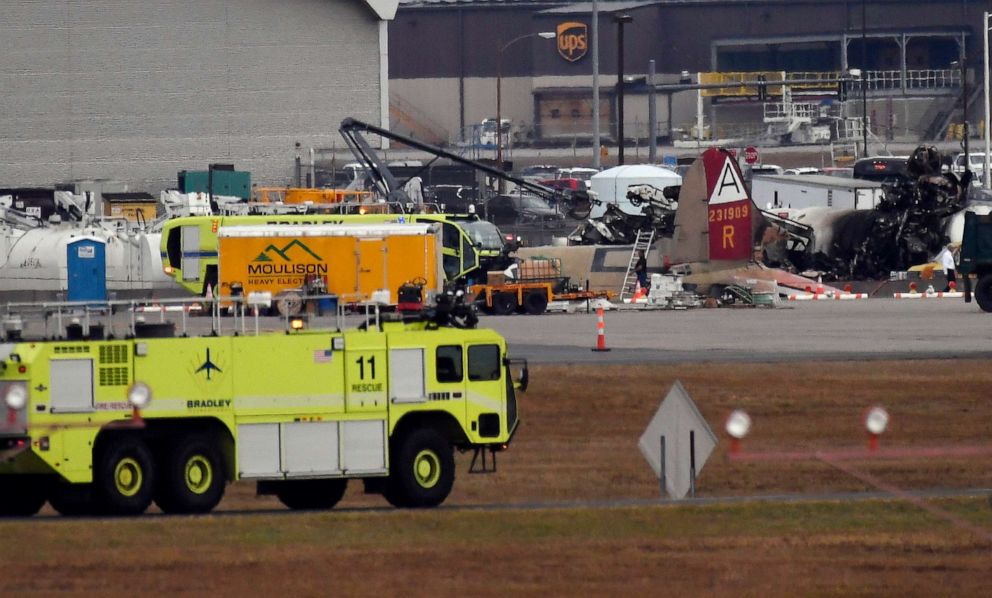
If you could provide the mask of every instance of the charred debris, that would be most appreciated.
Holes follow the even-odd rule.
[[[952,172],[941,172],[942,156],[935,147],[920,146],[913,152],[907,162],[906,175],[883,184],[883,197],[873,210],[838,210],[827,226],[815,227],[760,209],[764,221],[754,229],[754,247],[759,248],[763,264],[793,272],[821,275],[826,279],[887,279],[892,271],[900,271],[927,261],[948,242],[945,232],[945,220],[965,207],[973,172],[967,170],[960,178]],[[587,220],[570,235],[570,242],[577,244],[632,244],[638,231],[654,228],[657,236],[671,238],[674,233],[680,186],[666,187],[662,195],[633,186],[628,190],[627,197],[631,204],[642,207],[641,215],[630,215],[611,203],[601,218]],[[817,236],[829,242],[816,244]]]

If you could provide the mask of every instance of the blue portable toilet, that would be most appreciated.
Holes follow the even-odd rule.
[[[105,242],[99,239],[82,237],[67,244],[67,267],[68,301],[105,301],[107,297],[106,276]]]

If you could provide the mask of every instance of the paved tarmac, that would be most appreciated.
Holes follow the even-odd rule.
[[[992,313],[982,312],[975,303],[967,304],[961,299],[926,299],[904,300],[874,298],[858,301],[783,302],[776,308],[733,308],[673,310],[632,310],[604,312],[607,353],[593,352],[596,341],[596,313],[548,313],[543,315],[481,316],[479,325],[496,329],[508,339],[511,357],[525,357],[533,363],[636,363],[715,362],[784,362],[816,359],[831,360],[961,358],[992,358]],[[211,318],[197,317],[186,320],[191,335],[209,334]],[[277,318],[260,318],[260,329],[285,330],[287,322]],[[58,328],[50,317],[48,334],[41,331],[40,321],[28,327],[33,335],[48,335]],[[225,333],[240,327],[240,322],[228,317],[219,320]],[[124,334],[126,314],[118,314],[112,334]],[[357,326],[365,317],[351,314],[343,326]],[[335,327],[330,316],[311,325]],[[245,323],[245,332],[251,335],[255,322],[250,317]],[[149,322],[159,321],[159,314],[145,314]],[[94,316],[93,323],[102,322],[101,316]],[[177,322],[177,334],[183,327]]]
[[[528,358],[532,363],[614,363],[712,361],[771,361],[956,358],[992,358],[992,315],[960,299],[932,299],[920,300],[873,299],[858,301],[787,302],[777,308],[730,308],[671,311],[607,311],[604,318],[607,353],[591,352],[596,343],[596,313],[548,314],[541,316],[483,316],[480,325],[495,328],[507,338],[512,356]]]

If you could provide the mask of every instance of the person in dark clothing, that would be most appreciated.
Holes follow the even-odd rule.
[[[638,258],[635,264],[635,273],[637,277],[639,288],[647,288],[647,267],[646,258],[643,250],[638,250]]]

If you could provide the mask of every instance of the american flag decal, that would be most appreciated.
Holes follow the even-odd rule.
[[[333,354],[333,350],[329,349],[322,349],[314,351],[314,363],[327,363],[331,362]]]

